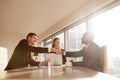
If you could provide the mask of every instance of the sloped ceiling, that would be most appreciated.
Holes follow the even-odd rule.
[[[85,4],[85,3],[90,0],[0,0],[0,31],[9,32],[20,34],[26,35],[26,34],[30,32],[34,32],[38,34],[40,34],[44,32],[55,24],[62,20],[65,17],[74,11],[81,6]]]

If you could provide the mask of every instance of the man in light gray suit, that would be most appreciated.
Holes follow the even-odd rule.
[[[93,42],[94,40],[94,36],[92,32],[86,32],[83,36],[81,40],[82,40],[82,44],[85,44],[85,46],[82,50],[75,52],[66,52],[66,55],[64,56],[69,57],[78,57],[83,56],[83,61],[81,62],[72,62],[72,65],[75,66],[85,67],[99,71],[101,71],[100,59],[100,55],[101,51],[100,53],[100,48],[97,44]]]

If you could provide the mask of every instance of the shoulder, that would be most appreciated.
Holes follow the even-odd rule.
[[[25,39],[21,39],[23,40],[20,40],[20,44],[22,42],[29,42]]]
[[[99,47],[94,41],[91,45],[94,46]]]
[[[19,45],[22,44],[28,44],[28,41],[26,39],[22,39],[21,41],[20,39]]]
[[[89,48],[92,49],[100,49],[100,48],[97,44],[93,42],[93,43],[90,44]]]

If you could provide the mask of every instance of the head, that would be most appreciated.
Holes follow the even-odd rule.
[[[94,36],[92,32],[88,32],[84,33],[82,38],[81,41],[82,39],[82,44],[86,44],[86,45],[93,42],[94,38]]]
[[[52,45],[52,48],[56,47],[60,47],[60,39],[58,38],[54,38]]]
[[[29,33],[26,38],[30,45],[34,45],[38,38],[38,36],[34,33]]]

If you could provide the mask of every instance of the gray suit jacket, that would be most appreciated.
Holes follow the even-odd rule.
[[[100,48],[97,44],[93,43],[91,43],[87,48],[83,48],[83,49],[77,52],[66,52],[66,57],[78,57],[83,56],[83,61],[81,62],[72,62],[72,65],[75,66],[80,66],[89,68],[99,71],[101,71],[100,60],[100,55],[101,51],[100,53]]]

